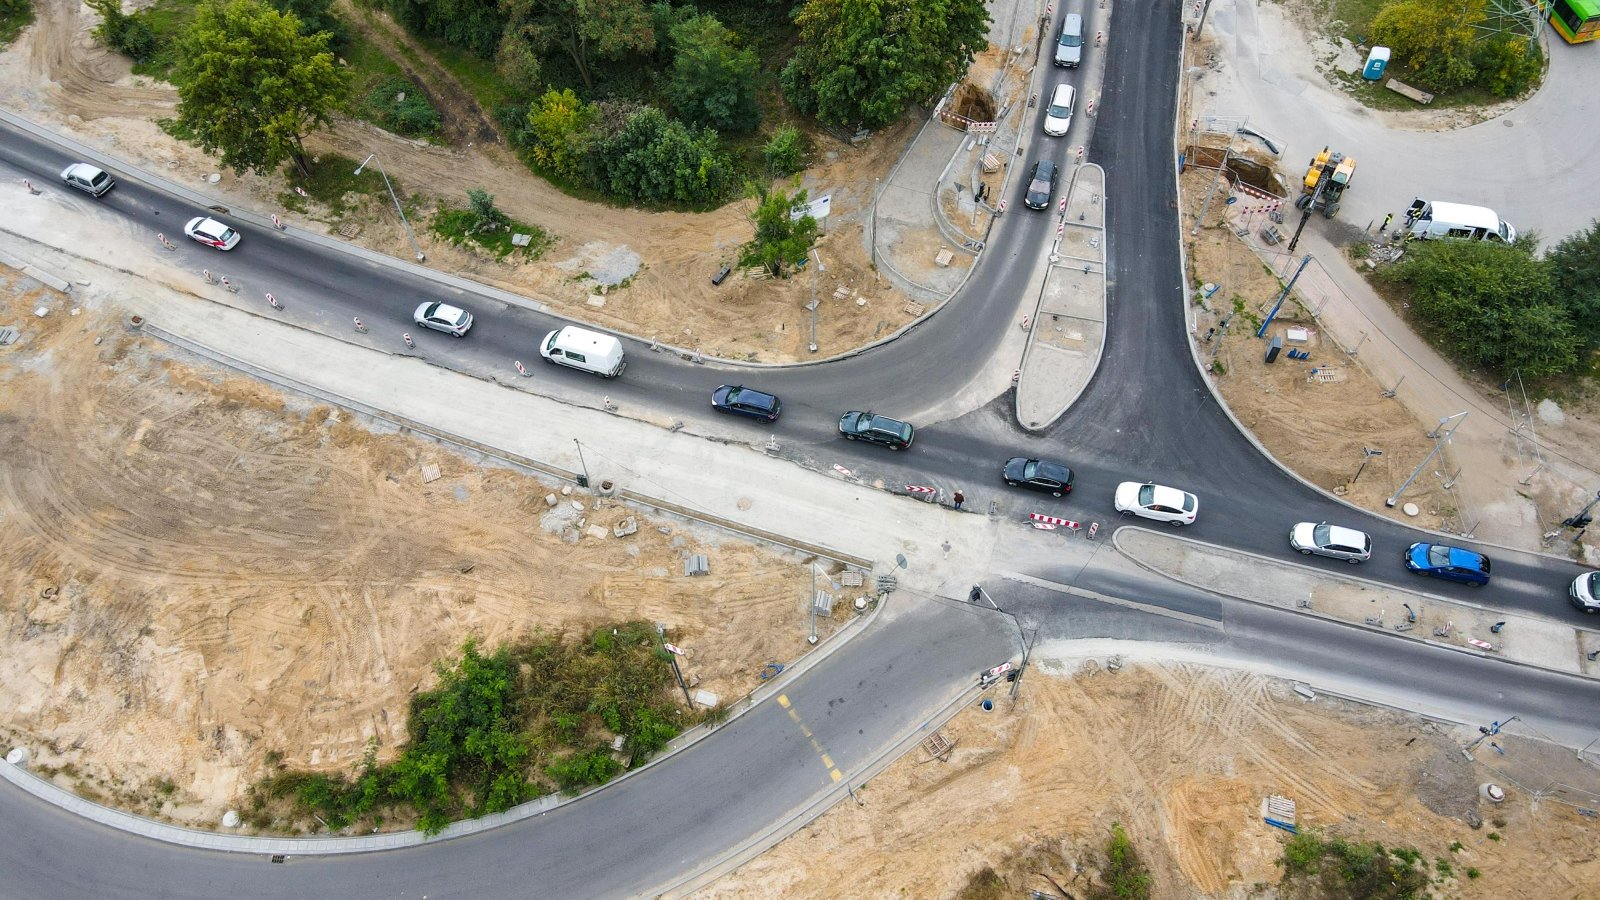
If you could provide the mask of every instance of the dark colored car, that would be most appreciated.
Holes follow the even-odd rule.
[[[1039,160],[1035,165],[1025,194],[1025,205],[1033,209],[1044,210],[1050,205],[1058,175],[1058,170],[1055,164],[1048,160]]]
[[[714,409],[721,412],[763,420],[769,422],[775,422],[781,414],[781,402],[777,396],[741,386],[721,385],[712,393],[711,404]]]
[[[1484,585],[1490,580],[1491,561],[1481,554],[1461,548],[1419,542],[1411,545],[1405,554],[1405,564],[1410,571],[1430,576],[1459,582],[1476,587]]]
[[[914,427],[908,423],[867,412],[849,411],[840,418],[839,431],[847,440],[866,440],[884,445],[894,450],[902,450],[911,446],[914,436]]]
[[[1072,491],[1073,471],[1066,466],[1045,460],[1016,457],[1005,462],[1002,472],[1006,484],[1049,493],[1057,497]]]

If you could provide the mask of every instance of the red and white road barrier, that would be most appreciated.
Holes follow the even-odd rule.
[[[853,477],[854,473],[850,470],[838,464],[835,464],[831,466],[835,471],[846,477]]]
[[[282,310],[282,306],[272,293],[269,292],[265,294],[266,299],[270,306],[275,309]]]
[[[911,485],[904,485],[904,489],[907,493],[916,494],[931,494],[936,493],[937,489],[931,486]]]
[[[1053,15],[1053,4],[1047,4],[1045,11],[1046,17],[1049,17]]]
[[[307,197],[309,196],[305,190],[301,187],[297,186],[294,189],[297,194],[302,197]]]
[[[353,317],[354,329],[361,333],[367,333],[368,329],[359,317]]]
[[[1087,102],[1086,110],[1086,114],[1092,118],[1095,114],[1095,101],[1092,99]]]
[[[1057,527],[1065,527],[1069,529],[1076,530],[1081,527],[1080,523],[1076,521],[1038,513],[1030,513],[1029,518],[1034,522],[1041,523]]]
[[[1080,162],[1084,159],[1085,149],[1084,145],[1079,145],[1076,150],[1076,159]],[[1063,203],[1065,202],[1065,198],[1063,198]]]
[[[158,233],[158,240],[165,250],[174,250],[175,246],[162,234]]]
[[[1097,522],[1091,524],[1087,532],[1087,538],[1090,540],[1095,540],[1099,527],[1099,523]]]
[[[1056,530],[1057,526],[1054,524],[1038,522],[1032,522],[1031,525],[1035,528],[1041,530]]]
[[[30,195],[37,195],[41,193],[40,189],[34,187],[30,179],[23,179],[22,182]]]
[[[514,367],[520,376],[531,377],[523,363],[519,360],[514,362]]]
[[[1020,369],[1016,369],[1011,380],[1013,385],[1017,385],[1020,380]]]
[[[238,287],[230,282],[226,275],[220,277],[220,283],[223,288],[231,292],[238,292]]]
[[[1067,203],[1067,197],[1063,196],[1060,200],[1058,207],[1058,212],[1063,215],[1065,214]]]
[[[277,214],[272,214],[271,217],[274,228],[278,230],[286,230],[286,226],[282,222],[280,218]]]
[[[1062,222],[1057,224],[1056,231],[1056,237],[1059,239],[1064,236],[1064,222]]]
[[[415,346],[413,339],[409,332],[405,332],[402,336],[404,341],[408,348],[414,348]]]
[[[1467,640],[1469,644],[1481,650],[1488,651],[1493,651],[1494,647],[1492,643],[1473,638],[1472,638]]]
[[[1002,199],[999,203],[998,209],[998,213],[1003,214],[1006,208],[1006,200]]]
[[[1104,31],[1097,31],[1096,37],[1095,44],[1098,47],[1102,45],[1104,37]]]
[[[607,411],[616,411],[618,407],[611,399],[608,394],[602,397],[602,407]]]
[[[202,275],[207,284],[212,284],[216,283],[216,277],[211,274],[208,269],[202,269]]]
[[[1025,315],[1020,322],[1020,328],[1025,331],[1029,330],[1031,326],[1031,316]]]

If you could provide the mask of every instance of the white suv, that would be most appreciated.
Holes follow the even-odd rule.
[[[1067,134],[1075,106],[1075,88],[1069,84],[1058,84],[1054,89],[1043,122],[1043,130],[1045,134],[1053,136],[1063,136]]]

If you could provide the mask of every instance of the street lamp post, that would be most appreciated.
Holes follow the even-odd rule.
[[[1600,502],[1600,492],[1597,492],[1595,499],[1591,500],[1579,513],[1566,519],[1562,523],[1564,527],[1573,528],[1586,528],[1591,522],[1590,512],[1596,504]]]
[[[420,263],[425,260],[425,255],[419,245],[411,228],[398,198],[393,190],[392,185],[375,153],[371,153],[359,166],[353,173],[358,176],[362,173],[367,163],[376,161],[383,180],[400,217],[409,240],[413,247],[416,260]]]

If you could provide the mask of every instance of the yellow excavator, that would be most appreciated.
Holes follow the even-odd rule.
[[[1334,152],[1327,146],[1310,162],[1303,180],[1302,194],[1296,201],[1297,208],[1307,211],[1320,210],[1326,218],[1332,218],[1337,214],[1343,192],[1349,187],[1356,165],[1355,159],[1342,153]]]

